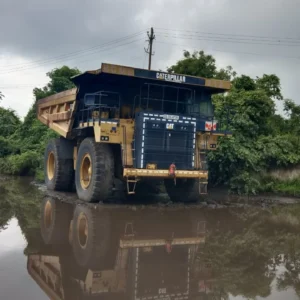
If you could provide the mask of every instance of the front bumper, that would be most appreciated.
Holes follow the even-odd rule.
[[[124,168],[123,175],[125,177],[151,177],[166,178],[170,178],[168,170],[158,169],[142,169],[128,168]],[[207,179],[208,177],[208,171],[202,170],[176,170],[175,175],[176,173],[176,178],[192,178]]]
[[[165,239],[145,240],[137,239],[139,240],[131,239],[121,239],[120,242],[120,248],[131,248],[148,247],[163,246],[167,244],[167,240]],[[193,245],[204,244],[205,242],[205,237],[190,237],[186,238],[175,238],[170,241],[171,245]]]

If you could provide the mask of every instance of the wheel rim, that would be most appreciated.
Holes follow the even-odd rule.
[[[91,181],[92,173],[92,165],[91,158],[89,154],[86,154],[83,158],[81,163],[80,172],[80,179],[81,185],[83,189],[87,189],[89,186]]]
[[[48,200],[46,203],[44,211],[44,224],[46,229],[49,229],[52,223],[52,205],[50,201]]]
[[[49,180],[52,180],[54,178],[55,170],[55,157],[53,152],[51,152],[48,154],[47,165],[47,175]]]
[[[80,247],[84,249],[86,247],[88,240],[88,223],[86,215],[84,213],[80,213],[79,217],[78,218],[77,232],[77,236]]]

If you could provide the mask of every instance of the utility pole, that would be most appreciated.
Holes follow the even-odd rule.
[[[150,34],[148,30],[147,34],[149,39],[148,41],[149,45],[148,43],[148,48],[146,49],[145,47],[145,52],[149,54],[148,70],[151,70],[151,62],[152,56],[155,54],[152,52],[152,48],[153,42],[155,38],[153,27],[151,27]]]

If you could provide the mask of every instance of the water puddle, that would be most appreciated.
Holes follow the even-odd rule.
[[[22,180],[17,180],[3,186],[0,198],[0,281],[1,299],[62,299],[66,300],[85,299],[184,300],[182,299],[300,299],[300,204],[293,204],[262,208],[254,206],[213,209],[200,207],[178,206],[168,206],[106,205],[100,204],[92,205],[64,202],[57,198],[43,195],[37,188]]]

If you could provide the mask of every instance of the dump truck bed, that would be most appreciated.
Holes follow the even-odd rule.
[[[76,103],[77,87],[72,89],[68,90],[42,99],[37,102],[37,115],[39,120],[44,124],[55,131],[63,137],[67,137],[68,133],[72,130],[74,118],[74,115],[76,111]]]

